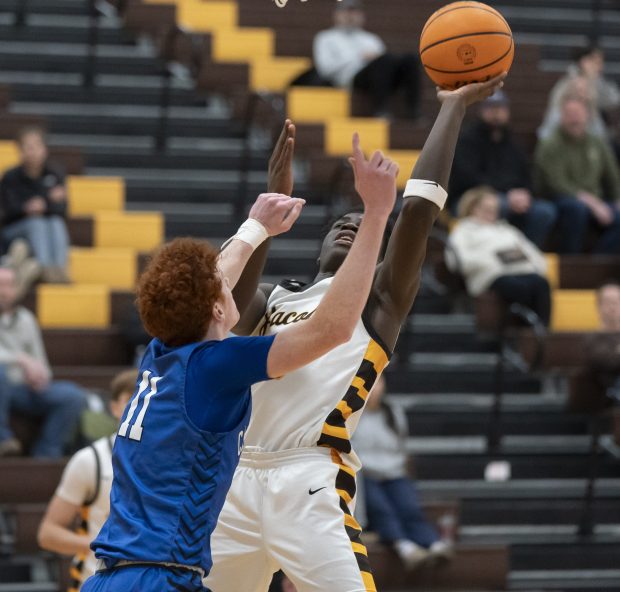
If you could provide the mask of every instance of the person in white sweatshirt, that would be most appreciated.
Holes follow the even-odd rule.
[[[533,310],[545,325],[549,325],[551,314],[551,301],[549,284],[545,276],[547,268],[546,261],[541,251],[517,229],[499,218],[499,200],[495,190],[488,187],[479,187],[470,190],[463,195],[459,204],[459,221],[449,237],[446,253],[446,262],[449,268],[463,275],[470,296],[477,296],[488,290],[494,291],[508,304],[519,303]]]

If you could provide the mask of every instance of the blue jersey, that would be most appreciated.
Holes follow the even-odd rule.
[[[238,462],[251,412],[250,384],[267,379],[266,364],[273,337],[236,337],[218,341],[209,341],[170,349],[155,339],[150,343],[141,364],[137,391],[124,413],[113,450],[114,477],[109,518],[91,547],[110,569],[120,560],[171,563],[200,567],[208,573],[211,567],[210,536],[214,529]]]

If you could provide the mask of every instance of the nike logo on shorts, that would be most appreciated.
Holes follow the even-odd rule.
[[[313,491],[310,487],[308,494],[309,492],[309,495],[313,495],[318,492],[324,489],[326,489],[326,485],[325,487],[320,488]]]

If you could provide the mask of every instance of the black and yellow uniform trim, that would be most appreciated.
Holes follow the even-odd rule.
[[[86,555],[76,555],[72,560],[69,569],[69,583],[67,592],[79,592],[83,582],[83,575],[84,563],[86,559]],[[75,532],[80,535],[86,536],[88,533],[88,522],[90,510],[90,506],[84,505],[80,511],[80,522]]]
[[[358,565],[366,592],[376,592],[376,587],[369,562],[367,550],[361,539],[362,528],[356,520],[350,511],[349,504],[355,496],[356,489],[355,478],[355,471],[343,463],[342,459],[336,450],[332,449],[331,453],[332,461],[339,466],[339,470],[336,479],[336,490],[340,498],[340,507],[344,514],[344,524],[346,532],[350,540],[353,551]]]
[[[317,443],[320,446],[331,447],[342,453],[347,454],[351,452],[351,444],[346,422],[351,415],[364,407],[368,394],[378,377],[389,362],[389,356],[384,347],[371,338],[361,364],[351,384],[343,398],[328,416],[323,426],[321,435]]]

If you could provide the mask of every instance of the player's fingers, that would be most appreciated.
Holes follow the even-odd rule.
[[[388,170],[389,173],[396,178],[399,174],[400,170],[399,165],[395,162],[391,162],[390,166]]]
[[[296,127],[294,123],[291,120],[287,119],[288,124],[287,129],[287,139],[295,139],[296,135]]]
[[[360,164],[364,162],[365,158],[363,152],[361,148],[361,144],[359,135],[358,131],[353,134],[352,140],[353,156]]]
[[[393,162],[389,157],[385,157],[383,161],[380,166],[380,169],[386,171],[388,171],[390,167]]]
[[[304,206],[306,202],[302,199],[295,198],[296,203],[289,210],[283,220],[284,226],[290,228],[299,217]]]
[[[379,167],[385,158],[384,154],[379,150],[376,150],[373,154],[370,160],[370,164],[375,168]]]
[[[358,174],[357,163],[356,159],[352,157],[349,157],[348,160],[353,170],[354,178],[355,182],[357,182],[358,178]]]

